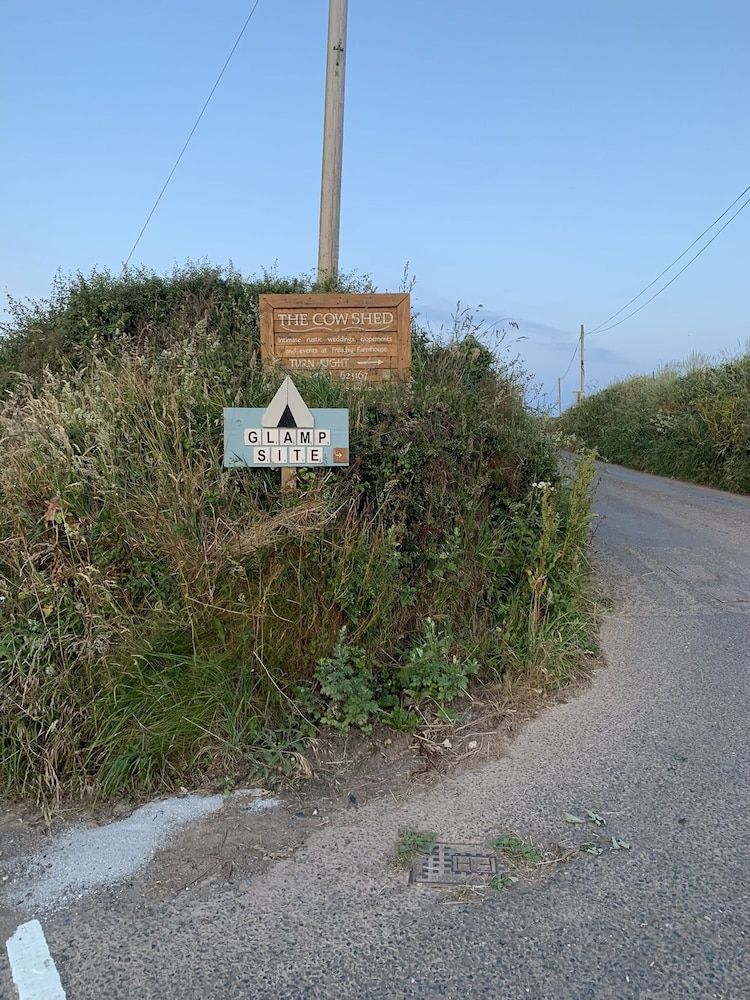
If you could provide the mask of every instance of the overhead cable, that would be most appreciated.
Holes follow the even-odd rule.
[[[729,218],[706,244],[667,282],[653,295],[644,302],[637,308],[616,322],[606,326],[601,326],[591,331],[588,335],[606,332],[620,325],[635,315],[652,302],[663,292],[696,260],[700,257],[711,244],[744,209],[750,202],[750,197]]]
[[[243,24],[215,81],[198,115],[193,124],[171,169],[154,203],[151,208],[123,265],[123,273],[127,268],[131,259],[173,176],[182,159],[193,136],[198,127],[225,72],[261,0],[255,0],[253,5]]]
[[[611,327],[607,327],[611,320],[617,317],[651,288],[669,271],[688,254],[691,249],[703,239],[731,210],[750,190],[749,184],[720,215],[676,258],[665,268],[648,284],[632,298],[616,311],[589,332],[589,336],[604,331],[605,327],[610,329],[619,324],[615,324]],[[708,246],[716,237],[718,233],[705,245]],[[697,253],[687,266],[701,254]],[[729,222],[740,212],[736,212]],[[663,287],[668,287],[671,281]],[[647,301],[653,301],[654,296]],[[635,315],[636,310],[629,315]],[[719,233],[723,230],[726,226],[719,230]]]

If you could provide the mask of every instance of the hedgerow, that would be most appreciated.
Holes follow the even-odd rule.
[[[367,390],[314,374],[296,380],[308,405],[350,408],[352,462],[348,469],[301,471],[296,493],[281,494],[277,472],[222,468],[222,407],[265,406],[283,374],[260,364],[257,347],[257,296],[261,290],[310,290],[311,282],[268,277],[252,283],[214,269],[190,269],[162,280],[150,275],[80,278],[58,285],[53,302],[21,309],[0,356],[5,392],[0,413],[0,780],[6,792],[50,801],[68,794],[142,794],[213,776],[293,769],[304,740],[321,724],[368,728],[375,720],[411,726],[414,706],[440,705],[464,691],[472,677],[513,679],[534,673],[551,686],[567,677],[590,640],[583,598],[588,521],[587,465],[572,489],[562,483],[542,425],[524,406],[525,377],[515,364],[490,350],[472,333],[433,340],[415,329],[412,379]]]
[[[714,366],[704,362],[684,370],[670,369],[652,376],[640,376],[619,382],[589,397],[563,415],[560,426],[564,432],[573,434],[608,460],[644,471],[696,482],[742,493],[750,493],[750,354]]]

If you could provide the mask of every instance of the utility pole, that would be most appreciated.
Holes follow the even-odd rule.
[[[328,42],[325,102],[318,264],[318,280],[336,279],[338,272],[340,215],[344,115],[345,69],[348,0],[329,0]]]
[[[561,380],[561,377],[558,377],[557,381],[558,397],[558,416],[561,416],[562,410]]]
[[[584,325],[581,323],[580,330],[580,344],[579,348],[580,358],[580,381],[579,402],[583,399],[585,388],[585,344]]]

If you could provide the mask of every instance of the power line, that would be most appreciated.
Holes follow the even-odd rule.
[[[749,184],[722,213],[673,261],[647,285],[619,309],[588,333],[591,335],[598,332],[604,332],[603,329],[610,321],[618,316],[651,288],[701,240],[733,208],[750,190]],[[649,302],[654,300],[649,298]],[[701,255],[697,253],[696,257]],[[615,326],[620,324],[612,324]],[[663,287],[668,287],[668,284]],[[607,327],[610,329],[614,327]],[[629,314],[634,315],[635,313]]]
[[[748,198],[703,247],[664,285],[653,295],[634,310],[615,323],[608,326],[601,326],[589,334],[606,332],[620,325],[635,315],[652,302],[676,280],[694,261],[698,259],[713,242],[723,231],[750,203],[750,198]]]
[[[662,294],[694,261],[698,259],[739,214],[750,204],[750,198],[746,199],[707,242],[683,266],[677,273],[642,304],[614,323],[609,322],[618,316],[651,288],[701,240],[715,227],[750,190],[749,184],[720,215],[665,269],[635,296],[598,326],[589,332],[589,336],[611,330],[633,317]],[[579,350],[577,344],[561,379],[566,377]]]
[[[576,343],[573,353],[567,366],[564,372],[560,377],[562,380],[566,377],[578,353],[578,343]]]
[[[190,142],[201,121],[222,78],[261,0],[255,0],[253,5],[204,103],[170,171],[123,265],[123,272],[127,269],[128,265],[170,182],[185,153]]]

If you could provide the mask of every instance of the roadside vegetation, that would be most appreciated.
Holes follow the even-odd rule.
[[[477,679],[552,688],[569,678],[591,643],[586,587],[591,462],[583,460],[575,483],[561,483],[544,425],[523,405],[527,377],[507,355],[490,349],[465,317],[447,337],[433,339],[415,327],[412,382],[364,390],[314,374],[296,380],[308,404],[350,408],[352,465],[346,470],[301,472],[297,493],[281,495],[278,472],[222,469],[222,407],[267,405],[283,374],[259,365],[257,299],[259,292],[315,290],[310,281],[266,275],[255,282],[209,267],[190,267],[163,278],[142,271],[119,278],[101,274],[58,282],[48,303],[17,305],[0,347],[0,785],[7,796],[30,795],[47,804],[67,795],[139,795],[202,781],[295,772],[308,738],[322,727],[367,729],[377,722],[408,730],[420,723],[416,711],[439,711]],[[346,278],[343,290],[364,290],[367,282]]]
[[[422,832],[409,830],[401,832],[394,861],[395,866],[401,868],[409,868],[420,855],[426,855],[430,854],[437,840],[437,835],[433,832]]]
[[[701,358],[667,369],[652,376],[639,376],[616,383],[589,397],[565,413],[559,422],[559,428],[600,453],[604,459],[644,471],[696,482],[742,493],[750,493],[750,352],[740,357],[716,365]]]

